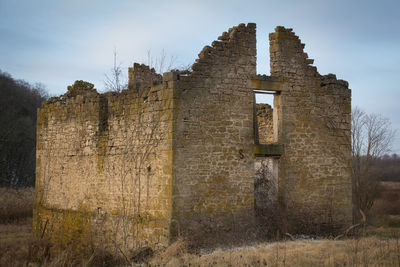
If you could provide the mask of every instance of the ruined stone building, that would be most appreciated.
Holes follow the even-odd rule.
[[[269,35],[270,47],[270,75],[256,75],[256,24],[250,23],[231,28],[210,45],[203,48],[191,71],[172,71],[160,75],[145,65],[134,64],[129,70],[129,89],[121,92],[97,93],[92,84],[76,81],[63,96],[51,99],[38,110],[36,193],[34,212],[34,232],[64,246],[75,244],[89,245],[94,242],[111,246],[130,247],[147,246],[154,247],[167,245],[174,237],[204,223],[223,231],[232,231],[232,222],[251,221],[259,213],[272,213],[277,206],[292,222],[288,227],[295,230],[298,219],[306,217],[310,227],[321,229],[329,224],[337,230],[352,223],[351,155],[350,134],[351,92],[346,81],[336,79],[334,74],[321,75],[303,50],[304,45],[291,29],[278,27]],[[269,93],[274,95],[273,106],[255,104],[256,93]]]

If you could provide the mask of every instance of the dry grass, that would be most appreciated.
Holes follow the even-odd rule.
[[[31,220],[27,218],[23,224],[20,220],[18,224],[0,224],[0,266],[20,266],[24,263],[19,261],[21,258],[23,261],[28,258],[29,250],[28,244],[30,243],[32,234],[31,233]]]
[[[369,212],[369,223],[377,227],[392,228],[400,228],[400,182],[380,182],[379,191],[380,189],[379,196],[375,201],[374,204]],[[376,233],[379,234],[380,230],[376,228]]]
[[[57,267],[62,266],[66,267],[73,266],[119,266],[120,260],[103,251],[99,250],[94,251],[89,255],[79,255],[73,254],[71,250],[66,249],[56,254],[51,254],[50,251],[51,244],[46,240],[39,240],[32,237],[32,223],[31,219],[28,219],[23,222],[21,221],[17,224],[0,224],[0,266],[16,267],[19,266],[38,266]]]
[[[159,252],[149,261],[148,266],[400,266],[400,242],[399,238],[381,239],[374,237],[366,237],[337,241],[324,239],[314,241],[308,240],[284,241],[267,244],[260,244],[253,247],[243,247],[220,250],[216,250],[210,253],[196,254],[187,252],[185,242],[180,239],[164,250]],[[31,233],[30,220],[26,220],[26,224],[10,225],[0,225],[0,266],[27,266],[28,262],[32,266],[126,266],[126,264],[118,265],[108,256],[98,252],[78,258],[66,250],[48,259],[43,255],[39,259],[30,254],[33,245],[38,245],[38,241],[32,240]]]
[[[146,265],[151,266],[400,266],[400,227],[384,225],[384,227],[367,227],[366,231],[360,231],[362,238],[355,237],[351,239],[334,241],[336,240],[323,239],[314,241],[310,240],[284,241],[272,243],[261,243],[255,246],[241,247],[236,247],[232,245],[230,249],[219,249],[209,252],[192,252],[189,239],[187,243],[183,239],[179,239],[164,250],[156,252]],[[0,266],[128,266],[124,262],[101,250],[95,250],[89,255],[73,255],[70,250],[66,249],[56,254],[51,254],[49,249],[51,245],[48,241],[34,239],[31,234],[33,189],[0,189]],[[400,220],[399,216],[384,214],[394,220]]]
[[[371,209],[370,214],[374,217],[378,217],[384,215],[400,215],[400,182],[380,182],[379,190],[380,190],[378,199],[376,199],[372,208]]]
[[[381,240],[375,237],[369,237],[358,239],[351,239],[342,241],[326,240],[327,239],[315,241],[304,240],[289,242],[279,242],[271,244],[264,244],[253,247],[236,248],[232,250],[216,251],[210,254],[204,255],[198,255],[186,253],[175,255],[159,254],[149,262],[149,266],[400,266],[400,244],[398,239]]]
[[[51,245],[47,240],[41,240],[35,239],[32,235],[32,215],[34,196],[34,188],[28,188],[14,189],[8,188],[0,188],[0,266],[7,266],[11,267],[16,266],[84,266],[116,266],[116,259],[106,252],[99,250],[95,250],[89,255],[83,255],[77,256],[72,254],[72,250],[66,249],[57,254],[51,255],[50,251]]]
[[[0,262],[0,266],[21,266],[28,257],[29,253],[29,245],[32,240],[31,228],[32,222],[32,209],[34,192],[33,188],[14,189],[6,188],[0,188]]]
[[[12,188],[0,188],[0,223],[16,223],[20,222],[24,223],[26,219],[32,217],[32,213],[34,197],[34,189],[32,188],[10,189]]]

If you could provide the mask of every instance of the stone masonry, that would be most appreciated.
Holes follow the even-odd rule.
[[[350,121],[351,95],[347,82],[336,79],[335,75],[320,75],[303,50],[304,46],[292,30],[278,27],[270,34],[271,76],[256,75],[256,24],[248,23],[231,28],[209,46],[204,47],[190,72],[171,71],[160,75],[145,65],[135,64],[129,71],[129,89],[121,92],[97,93],[92,84],[80,81],[69,87],[65,95],[51,99],[40,108],[38,114],[37,141],[36,195],[34,209],[34,234],[48,238],[55,244],[65,247],[83,248],[99,246],[111,251],[129,251],[145,246],[153,248],[166,246],[177,236],[206,226],[219,232],[242,231],[235,225],[253,225],[258,210],[270,211],[277,207],[286,217],[289,232],[304,231],[302,218],[306,217],[310,230],[317,232],[329,225],[335,229],[346,227],[352,220]],[[274,106],[256,106],[254,90],[274,93]],[[277,190],[265,189],[262,172],[264,166],[271,172],[265,179],[273,179]]]
[[[274,143],[273,117],[273,111],[272,107],[268,104],[256,104],[257,117],[258,133],[258,140],[260,144],[270,144]]]

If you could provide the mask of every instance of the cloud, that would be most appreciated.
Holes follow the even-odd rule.
[[[104,74],[112,65],[113,48],[117,48],[123,67],[128,67],[135,61],[146,62],[147,53],[150,49],[153,55],[158,55],[163,48],[170,55],[177,56],[179,64],[192,64],[203,47],[208,45],[230,27],[243,22],[257,22],[258,73],[269,73],[268,33],[273,31],[275,26],[280,25],[291,27],[306,45],[306,50],[322,74],[336,73],[338,78],[348,80],[353,91],[353,103],[362,106],[367,110],[382,112],[392,120],[397,122],[398,106],[395,100],[399,99],[397,75],[399,71],[400,18],[397,13],[399,9],[400,2],[392,0],[372,1],[347,1],[343,0],[329,1],[308,0],[304,1],[241,1],[237,0],[225,1],[192,1],[188,0],[162,1],[151,0],[143,1],[71,0],[67,1],[41,0],[22,0],[18,1],[2,0],[0,4],[0,33],[2,37],[0,60],[0,68],[19,78],[25,79],[31,82],[42,82],[48,85],[48,89],[55,94],[63,93],[67,85],[72,83],[75,79],[83,79],[95,83],[98,88],[102,87]]]

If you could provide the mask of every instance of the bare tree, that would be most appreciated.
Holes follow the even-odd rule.
[[[117,59],[118,54],[116,49],[114,49],[113,54],[113,66],[108,74],[104,74],[105,78],[104,85],[105,91],[120,92],[128,88],[128,82],[125,76],[123,75],[124,71],[121,63]],[[147,51],[147,64],[150,68],[154,68],[157,73],[161,74],[172,70],[176,60],[176,56],[168,56],[164,49],[163,49],[158,57],[153,57],[150,50]],[[190,70],[190,66],[183,66],[182,68],[185,70]]]
[[[104,174],[110,177],[109,181],[119,190],[120,208],[118,215],[113,222],[114,235],[113,240],[116,249],[123,255],[128,255],[146,244],[140,242],[140,229],[142,221],[152,217],[151,212],[149,212],[152,179],[155,172],[159,172],[159,166],[154,162],[159,146],[163,146],[168,134],[167,128],[167,124],[170,118],[169,112],[162,112],[165,101],[157,92],[162,93],[163,88],[159,85],[129,91],[130,97],[133,101],[129,108],[131,108],[131,114],[129,118],[120,121],[119,130],[112,130],[123,143],[121,145],[122,149],[116,154],[105,159],[104,164]],[[125,116],[123,112],[115,116]]]
[[[120,92],[128,88],[128,83],[126,79],[123,75],[123,70],[121,66],[122,65],[121,63],[117,63],[117,51],[118,50],[114,49],[113,54],[113,58],[114,62],[109,74],[105,74],[105,79],[104,84],[106,92],[107,91]]]
[[[150,181],[152,176],[158,168],[157,166],[151,166],[151,159],[156,157],[156,150],[160,144],[164,141],[168,133],[165,130],[168,119],[168,112],[160,112],[163,108],[164,103],[157,93],[162,88],[151,86],[149,87],[138,88],[129,92],[131,98],[133,99],[131,108],[135,110],[129,120],[121,120],[121,129],[126,129],[119,132],[123,145],[124,149],[120,154],[109,159],[105,159],[104,166],[105,173],[116,183],[120,194],[121,203],[118,218],[113,222],[114,234],[114,244],[118,251],[124,255],[128,255],[130,250],[137,249],[141,246],[138,242],[139,228],[139,223],[142,219],[152,216],[148,213],[150,198]],[[114,63],[109,74],[106,74],[105,87],[107,91],[120,92],[127,88],[127,83],[122,75],[123,69],[117,59],[117,51],[114,49]],[[154,58],[149,50],[147,54],[148,66],[152,69],[154,68],[157,73],[162,73],[171,70],[175,59],[174,57],[167,57],[167,54],[163,49],[160,56]]]
[[[152,55],[150,50],[147,51],[147,63],[150,68],[154,68],[157,73],[162,74],[165,72],[171,71],[174,67],[173,67],[175,64],[176,58],[177,57],[173,56],[168,57],[167,54],[163,48],[159,56],[155,58]]]
[[[372,167],[375,161],[390,151],[391,146],[395,135],[395,130],[392,129],[391,123],[388,119],[376,114],[368,114],[357,107],[352,110],[352,132],[351,130],[352,144],[353,170],[352,169],[353,187],[354,209],[355,221],[361,218],[360,210],[366,214],[371,208],[377,195],[378,187],[377,175]]]

